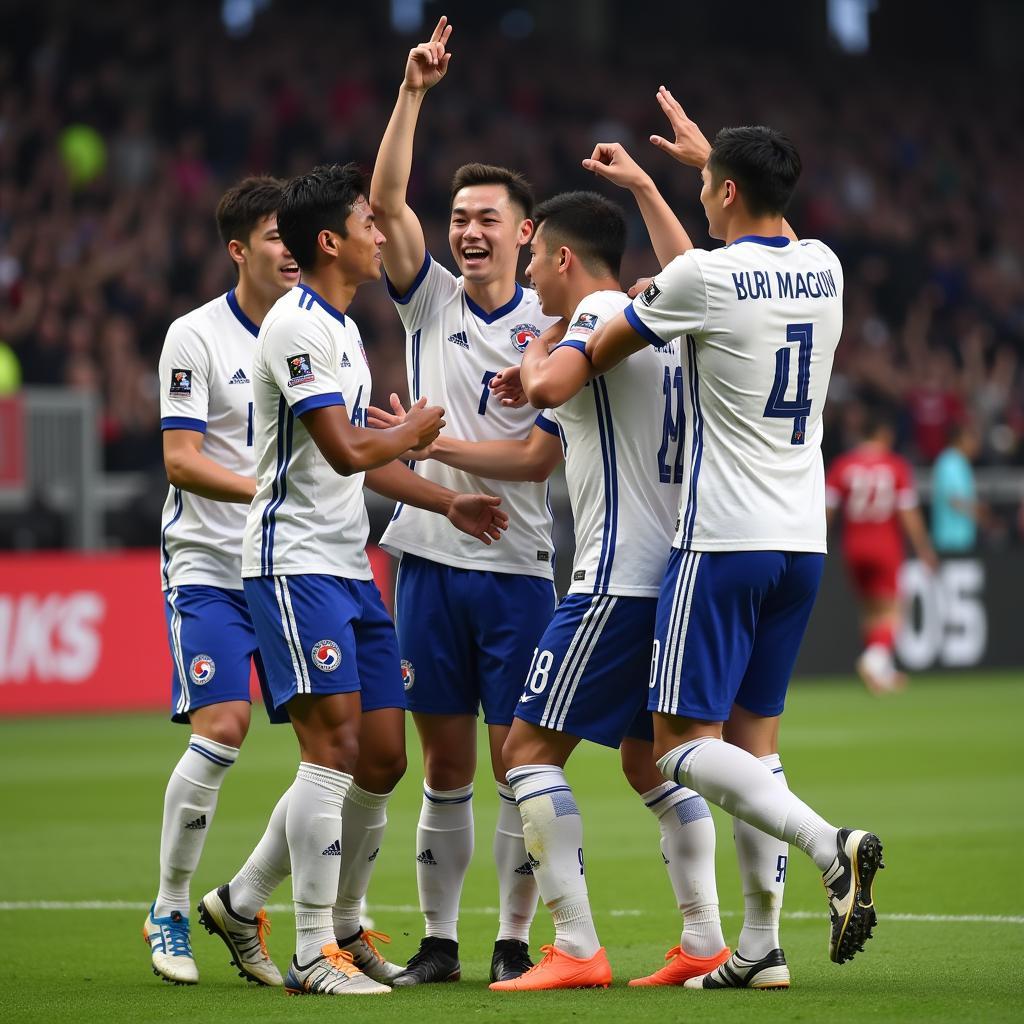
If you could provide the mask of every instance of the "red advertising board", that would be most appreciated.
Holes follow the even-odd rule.
[[[158,550],[154,549],[135,552],[89,555],[66,553],[0,555],[0,717],[21,714],[51,714],[168,708],[171,670],[160,582]],[[368,551],[380,587],[389,608],[392,572],[389,557],[373,547]]]

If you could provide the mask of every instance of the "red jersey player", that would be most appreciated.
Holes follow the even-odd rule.
[[[898,574],[904,558],[904,533],[908,537],[918,558],[934,569],[938,565],[919,507],[910,464],[891,450],[895,437],[891,424],[880,414],[869,415],[864,442],[833,461],[826,476],[827,522],[831,525],[839,508],[843,508],[843,556],[860,605],[865,646],[855,665],[867,688],[876,694],[903,686],[906,678],[896,670],[893,660],[894,637],[900,621]]]

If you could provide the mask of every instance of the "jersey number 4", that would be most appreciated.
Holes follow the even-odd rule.
[[[811,410],[812,402],[809,396],[810,370],[813,330],[813,324],[787,324],[786,333],[787,346],[776,350],[775,379],[763,415],[768,418],[793,419],[793,427],[790,444],[801,445],[805,442],[807,418]],[[793,400],[786,399],[790,379],[791,347],[794,342],[798,344],[796,396]]]

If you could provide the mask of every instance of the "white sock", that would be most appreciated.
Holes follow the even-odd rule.
[[[826,871],[835,858],[837,829],[829,824],[773,776],[770,770],[749,752],[719,739],[703,737],[683,743],[659,759],[658,766],[666,778],[691,788],[729,813],[774,836],[795,845],[809,855],[821,871]]]
[[[334,933],[340,942],[357,934],[360,930],[362,902],[367,892],[387,821],[386,808],[392,793],[380,794],[370,793],[353,783],[346,796],[343,813],[345,839],[341,864],[337,897],[333,910]]]
[[[684,917],[680,945],[684,952],[696,957],[710,957],[720,952],[726,946],[721,927],[715,868],[716,833],[711,813],[705,800],[692,791],[668,781],[641,796],[644,803],[657,817],[661,834],[661,849],[678,907]]]
[[[789,846],[783,841],[770,835],[739,819],[734,819],[734,837],[744,896],[744,920],[736,951],[747,960],[758,961],[780,945],[779,926],[788,861]],[[776,753],[758,758],[784,786],[786,782],[779,755]]]
[[[563,770],[553,765],[527,765],[508,771],[507,779],[515,794],[522,820],[525,843],[534,868],[534,874],[541,896],[554,918],[556,948],[577,958],[589,959],[600,947],[591,912],[584,872],[583,839],[581,816]]]
[[[473,784],[450,791],[433,790],[424,783],[424,795],[417,830],[417,883],[421,910],[425,918],[425,935],[458,941],[457,927],[460,897],[466,874],[473,855],[474,841],[474,825],[472,807]]]
[[[232,909],[240,916],[251,919],[265,905],[273,891],[290,873],[291,867],[286,830],[287,809],[291,792],[290,787],[279,800],[273,811],[264,835],[229,885],[229,898]]]
[[[227,771],[237,758],[239,750],[207,738],[192,734],[187,748],[172,772],[165,793],[161,835],[159,888],[153,911],[155,917],[164,917],[176,910],[188,917],[190,906],[190,882],[198,864],[209,828],[212,822],[220,788]]]
[[[308,965],[326,944],[334,942],[332,910],[337,894],[341,860],[342,811],[346,794],[352,782],[352,775],[302,761],[291,789],[286,815],[286,833],[293,874],[293,894],[296,917],[296,957],[300,965]]]
[[[499,884],[499,926],[497,940],[511,939],[529,943],[529,935],[538,900],[538,888],[525,846],[522,819],[511,787],[498,783],[497,787],[499,799],[499,811],[493,849]]]

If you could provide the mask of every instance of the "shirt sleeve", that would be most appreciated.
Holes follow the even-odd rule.
[[[385,274],[386,286],[406,330],[411,333],[420,328],[424,321],[451,300],[458,292],[458,279],[449,271],[435,262],[429,252],[425,252],[423,264],[409,288],[404,294],[399,294]]]
[[[168,330],[159,361],[161,429],[186,429],[205,433],[208,419],[210,362],[209,349],[200,334],[192,326],[181,320],[176,320]]]
[[[537,414],[535,421],[535,426],[554,436],[559,436],[559,430],[552,416],[552,410],[545,410]]]
[[[697,259],[692,250],[674,259],[664,268],[624,311],[627,320],[634,330],[653,345],[660,347],[683,335],[702,331],[706,325],[708,304],[706,285]]]
[[[278,318],[267,330],[263,340],[263,361],[292,411],[297,417],[314,409],[335,405],[345,405],[339,375],[334,343],[327,329],[309,313],[297,312],[290,316]]]

